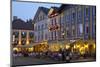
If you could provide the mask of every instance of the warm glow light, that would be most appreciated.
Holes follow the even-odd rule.
[[[71,47],[68,45],[66,45],[66,49],[69,49]]]
[[[13,51],[19,51],[18,48],[13,48]]]
[[[87,44],[83,46],[86,48],[88,48],[88,44]]]
[[[93,46],[94,50],[96,47],[96,45],[94,43]]]
[[[26,44],[29,44],[29,40],[27,40]]]
[[[33,51],[33,48],[29,48],[29,51]]]
[[[50,51],[59,51],[60,47],[60,45],[54,44],[49,47]]]
[[[82,46],[79,50],[82,55],[85,53],[85,48],[83,47]]]
[[[44,44],[47,44],[47,42],[44,42]]]
[[[62,44],[61,46],[60,44],[60,48],[63,48]]]
[[[76,45],[77,48],[81,47],[79,46],[81,45]]]
[[[21,45],[21,41],[20,40],[18,44]]]
[[[74,45],[74,48],[76,48],[76,45]]]
[[[43,44],[45,43],[40,43]]]

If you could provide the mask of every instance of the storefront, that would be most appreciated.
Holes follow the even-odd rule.
[[[48,51],[48,46],[49,48],[47,41],[44,41],[40,43],[34,43],[33,49],[34,47],[34,52],[44,52]]]
[[[85,56],[83,55],[88,56],[92,55],[90,56],[95,55],[96,51],[96,45],[94,40],[84,40],[86,41],[81,40],[77,40],[77,41],[70,45],[73,45],[71,47],[71,51],[73,54],[76,53],[80,55],[81,56]]]
[[[55,52],[60,50],[61,49],[68,49],[70,46],[70,42],[66,40],[60,41],[62,40],[58,41],[51,41],[47,44],[49,44],[49,51]]]

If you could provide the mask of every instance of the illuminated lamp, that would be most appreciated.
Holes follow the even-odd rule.
[[[18,44],[21,45],[21,41],[20,40]]]
[[[17,51],[18,52],[19,51],[18,48],[13,48],[13,51]]]
[[[88,44],[87,44],[83,46],[86,48],[88,48]]]
[[[77,48],[81,47],[79,46],[81,45],[76,45]]]
[[[96,47],[96,45],[94,43],[93,46],[94,50]]]
[[[85,54],[85,48],[83,47],[82,46],[79,50],[81,55]]]
[[[29,40],[27,40],[26,42],[27,46],[29,44]]]
[[[32,50],[33,52],[33,48],[29,48],[30,53]]]
[[[66,49],[69,49],[71,47],[68,45],[66,45]]]
[[[76,47],[76,45],[74,45],[74,50]]]

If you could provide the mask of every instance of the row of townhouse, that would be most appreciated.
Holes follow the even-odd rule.
[[[96,6],[86,5],[73,5],[67,4],[63,4],[59,7],[51,7],[50,9],[43,7],[39,7],[36,13],[33,22],[34,20],[34,32],[35,42],[39,42],[40,43],[44,41],[53,41],[60,40],[58,41],[63,40],[74,40],[81,39],[86,40],[91,39],[95,40],[96,38]]]

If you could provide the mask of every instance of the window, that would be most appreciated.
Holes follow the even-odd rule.
[[[37,26],[35,26],[35,31],[37,31]]]
[[[83,32],[83,24],[79,24],[78,27],[78,33],[80,36]]]
[[[38,30],[40,30],[40,25],[38,25]]]
[[[64,23],[64,17],[65,16],[61,17],[61,23]]]
[[[42,30],[41,35],[41,37],[42,41],[44,36],[42,35],[44,34]]]
[[[94,7],[92,8],[93,12],[93,15],[96,15],[96,7]]]
[[[22,32],[21,35],[22,38],[26,38],[26,32]]]
[[[68,29],[66,33],[67,33],[67,36],[71,35],[68,33],[70,33]]]
[[[78,16],[79,20],[82,16],[81,17],[82,14],[80,10],[78,13]]]
[[[70,16],[68,15],[66,15],[66,22],[69,22],[70,18]]]
[[[51,40],[53,40],[53,32],[51,32]]]
[[[29,32],[29,37],[32,38],[34,37],[34,33],[33,32]]]
[[[42,16],[39,16],[39,21],[43,20],[42,19]]]
[[[25,45],[27,43],[25,42],[27,41],[23,40],[21,41],[22,45]]]
[[[42,23],[41,27],[42,31],[44,29],[44,25]]]
[[[64,23],[61,23],[62,28],[64,25]]]
[[[18,40],[15,40],[14,43],[15,47],[18,43]]]
[[[75,17],[75,13],[72,14],[72,18],[74,21]]]
[[[35,43],[37,40],[37,36],[35,36]]]
[[[40,39],[40,35],[38,35],[38,42]]]
[[[89,10],[88,12],[88,8],[86,8],[86,15],[87,17]]]
[[[33,43],[35,41],[33,40],[29,40],[29,43]]]
[[[89,29],[87,25],[86,28],[86,33],[90,32],[89,31],[88,29]]]
[[[45,34],[45,40],[47,40],[47,34]]]
[[[72,29],[72,35],[75,35],[75,29]]]
[[[93,33],[96,33],[96,26],[94,25],[93,29]]]
[[[45,28],[47,28],[47,23],[45,23]]]
[[[43,19],[45,19],[44,15],[43,14]]]
[[[54,21],[56,25],[56,18],[54,18]]]
[[[51,19],[51,25],[53,25],[53,19]]]
[[[13,36],[14,34],[16,39],[17,38],[19,37],[19,32],[13,32]]]

